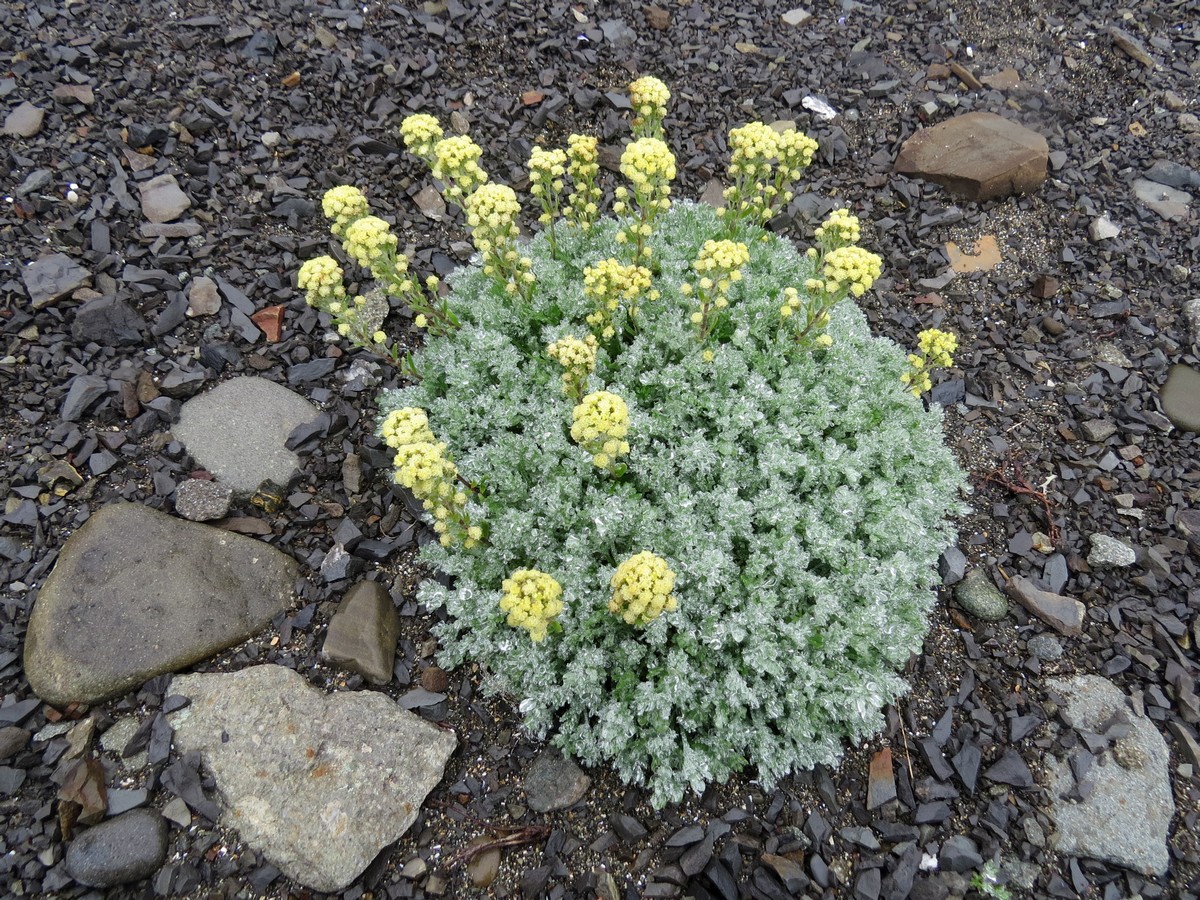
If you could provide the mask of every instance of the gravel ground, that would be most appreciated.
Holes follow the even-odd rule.
[[[1156,397],[1172,363],[1200,364],[1182,306],[1197,295],[1197,211],[1186,207],[1171,221],[1136,199],[1132,185],[1156,160],[1195,166],[1200,156],[1200,18],[1191,2],[1145,0],[1130,11],[1110,2],[814,2],[798,26],[786,4],[471,3],[305,4],[283,0],[53,4],[29,0],[0,7],[0,114],[29,101],[45,112],[36,134],[0,138],[8,163],[0,206],[0,371],[5,513],[0,525],[0,718],[35,731],[62,715],[31,700],[19,653],[32,602],[63,542],[89,512],[120,498],[172,510],[174,488],[196,467],[168,433],[181,401],[235,374],[258,374],[296,389],[330,414],[302,448],[304,467],[263,537],[309,566],[296,607],[260,637],[198,668],[206,672],[269,661],[294,667],[323,688],[360,686],[316,657],[344,583],[327,584],[318,571],[332,532],[349,517],[369,541],[358,556],[407,597],[423,574],[411,560],[423,532],[386,482],[387,457],[371,434],[373,392],[395,375],[331,344],[293,286],[299,264],[326,246],[319,194],[343,181],[367,185],[423,268],[446,273],[469,255],[460,221],[424,211],[415,198],[429,182],[419,163],[398,151],[400,118],[428,110],[474,136],[494,177],[519,186],[530,146],[586,130],[614,149],[624,140],[623,89],[635,74],[659,75],[676,95],[666,127],[681,167],[678,194],[697,198],[725,166],[724,133],[749,119],[793,120],[822,143],[805,189],[775,226],[803,244],[828,210],[847,204],[864,222],[864,244],[884,254],[885,277],[862,303],[876,332],[908,345],[922,327],[952,328],[961,338],[957,364],[933,396],[947,406],[948,436],[975,490],[959,531],[964,562],[1001,580],[1028,575],[1088,605],[1083,635],[1065,638],[1015,604],[998,623],[970,617],[950,599],[964,564],[951,558],[924,654],[908,666],[913,691],[890,711],[888,732],[848,753],[839,769],[800,773],[769,793],[744,776],[661,813],[600,769],[581,808],[541,816],[527,809],[520,780],[540,748],[523,735],[511,704],[478,696],[471,667],[449,673],[447,699],[421,714],[454,727],[461,745],[415,826],[343,896],[961,897],[979,860],[1000,860],[1014,897],[1195,897],[1199,889],[1196,686],[1200,553],[1178,521],[1200,505],[1200,438],[1171,428]],[[1101,673],[1134,699],[1167,739],[1175,803],[1168,874],[1154,877],[1058,852],[1044,782],[1047,756],[1084,753],[1043,679]],[[976,204],[890,172],[901,143],[920,127],[969,110],[997,111],[1047,136],[1052,172],[1035,195]],[[53,781],[61,739],[9,758],[0,804],[6,824],[0,879],[6,896],[85,896],[65,873]],[[152,879],[111,891],[110,896],[305,896],[228,831],[195,814],[189,827],[171,829],[168,863]],[[75,314],[87,292],[36,308],[21,277],[24,264],[54,250],[83,266],[97,295],[118,297],[146,321],[105,331]],[[395,695],[445,679],[433,664],[428,615],[406,600]],[[504,851],[496,880],[480,889],[447,860],[494,826],[531,826],[525,845]],[[137,186],[169,173],[191,200],[196,233],[146,225]],[[947,278],[947,241],[968,249],[990,234],[1003,260],[986,272]],[[899,801],[868,810],[869,764],[886,747],[894,759]],[[1093,534],[1122,538],[1138,551],[1132,567],[1099,569],[1087,563]],[[161,678],[98,713],[154,718],[167,685]],[[216,316],[186,316],[188,281],[212,276],[226,299]],[[163,759],[116,779],[164,807]],[[269,344],[247,314],[283,304],[283,339]],[[802,104],[812,95],[840,113],[825,123]],[[1093,241],[1088,228],[1102,215],[1121,230]],[[985,78],[1012,67],[1020,83],[998,89]],[[941,850],[940,871],[917,871],[923,856]],[[943,71],[952,62],[984,84]]]

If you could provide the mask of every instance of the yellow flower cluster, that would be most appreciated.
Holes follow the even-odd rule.
[[[629,84],[630,98],[634,116],[631,126],[635,136],[661,138],[663,134],[663,122],[666,112],[666,106],[671,97],[669,90],[661,80],[652,76],[644,76]]]
[[[621,156],[620,170],[632,185],[632,193],[623,186],[616,189],[613,210],[619,215],[628,215],[629,219],[615,236],[618,243],[632,243],[634,247],[634,260],[651,255],[646,243],[652,232],[652,222],[659,214],[670,209],[670,183],[676,176],[676,161],[669,148],[662,140],[652,137],[643,137],[627,145]]]
[[[592,455],[592,462],[596,467],[606,471],[613,469],[621,456],[628,454],[630,447],[625,439],[629,429],[629,418],[628,409],[623,399],[617,395],[606,391],[590,393],[573,409],[572,439]]]
[[[507,614],[507,625],[527,629],[533,642],[540,642],[546,637],[549,623],[562,612],[562,586],[549,575],[533,569],[518,569],[502,582],[503,595],[499,604],[501,611]]]
[[[335,236],[342,237],[348,225],[356,220],[369,214],[369,206],[365,195],[356,186],[342,185],[326,191],[322,199],[323,214],[332,221],[330,229]]]
[[[344,251],[362,266],[369,269],[376,278],[386,277],[395,266],[395,252],[399,242],[386,221],[374,216],[364,216],[352,222],[346,229],[343,244]]]
[[[400,129],[406,148],[415,155],[431,165],[434,160],[434,148],[443,137],[442,127],[434,116],[426,114],[414,114],[404,118]]]
[[[533,147],[529,161],[530,191],[543,209],[538,221],[544,225],[552,225],[559,212],[560,197],[564,187],[564,177],[566,173],[567,157],[566,151],[560,149],[546,150],[540,147]]]
[[[815,235],[822,247],[828,251],[838,247],[856,244],[860,238],[860,220],[845,208],[832,211],[822,225],[816,229]]]
[[[638,265],[623,265],[618,259],[608,258],[584,269],[584,294],[593,300],[595,307],[593,312],[587,316],[587,322],[605,341],[616,335],[617,311],[622,308],[630,319],[638,315],[637,299],[644,293],[649,292],[649,299],[657,298],[657,292],[650,292],[652,273],[646,267]]]
[[[590,136],[571,134],[568,139],[568,172],[572,181],[572,191],[569,197],[566,217],[569,224],[587,232],[598,217],[601,191],[596,182],[599,170],[597,138]]]
[[[488,176],[478,163],[483,150],[468,137],[464,135],[445,138],[437,142],[433,147],[432,175],[443,183],[445,197],[460,206],[480,186],[488,182]]]
[[[645,625],[656,619],[665,611],[674,611],[677,607],[677,599],[672,593],[677,578],[664,559],[648,551],[641,551],[618,565],[610,583],[613,593],[608,607],[610,612],[621,617],[629,625]]]
[[[308,260],[301,266],[297,278],[298,287],[306,292],[306,302],[311,306],[320,307],[331,301],[340,301],[347,295],[343,283],[344,275],[343,270],[333,258],[328,256],[322,256]]]
[[[729,140],[731,151],[729,174],[732,185],[723,192],[728,207],[717,212],[725,217],[731,232],[741,220],[750,220],[761,224],[767,222],[793,199],[792,182],[811,161],[817,147],[816,141],[792,129],[779,132],[761,122],[753,122],[730,131]]]
[[[856,298],[863,296],[882,272],[882,261],[879,256],[856,246],[848,246],[834,249],[824,256],[821,273],[822,278],[812,278],[805,281],[808,289],[831,297],[842,296],[847,292]]]
[[[446,445],[437,441],[429,426],[427,414],[421,408],[407,407],[393,412],[386,417],[380,429],[386,444],[396,452],[394,460],[396,482],[411,490],[433,517],[435,529],[443,546],[449,546],[459,539],[468,550],[482,540],[482,528],[471,524],[466,508],[469,495],[460,487],[457,468],[445,455]]]
[[[466,198],[465,209],[474,244],[484,257],[483,271],[503,284],[506,293],[513,294],[532,285],[535,277],[530,270],[532,263],[529,258],[520,256],[516,248],[517,229],[516,218],[520,212],[520,206],[515,193],[509,186],[498,184],[484,184]]]
[[[916,398],[932,388],[930,370],[934,368],[947,367],[953,364],[953,356],[958,346],[955,334],[935,329],[928,329],[918,334],[918,346],[920,354],[908,354],[909,371],[901,375],[901,381]]]
[[[595,336],[589,333],[583,340],[570,336],[565,336],[550,344],[547,349],[548,355],[559,363],[564,370],[562,377],[564,395],[577,400],[582,400],[588,377],[595,371],[597,343]]]
[[[693,264],[693,269],[698,277],[695,283],[684,283],[680,285],[681,292],[688,296],[694,292],[701,308],[691,314],[691,322],[696,325],[699,339],[703,344],[711,331],[717,313],[728,306],[728,293],[733,283],[742,279],[741,268],[749,262],[750,254],[746,244],[727,240],[707,240]]]

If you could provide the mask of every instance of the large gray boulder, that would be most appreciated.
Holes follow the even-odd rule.
[[[1056,821],[1059,839],[1057,850],[1064,855],[1088,857],[1115,863],[1146,875],[1165,875],[1169,865],[1167,836],[1174,809],[1168,765],[1168,746],[1150,720],[1131,711],[1126,696],[1111,682],[1099,676],[1084,675],[1068,679],[1050,679],[1047,686],[1065,696],[1064,720],[1076,730],[1097,734],[1127,723],[1129,733],[1116,739],[1112,746],[1101,754],[1084,777],[1091,782],[1091,790],[1083,801],[1068,799],[1076,784],[1070,763],[1050,760],[1050,812]]]
[[[191,455],[220,481],[243,493],[254,493],[266,480],[285,485],[299,465],[299,456],[286,448],[286,440],[295,428],[316,418],[320,411],[299,394],[266,379],[253,377],[236,377],[183,404],[179,423],[173,429],[173,434],[184,444]]]
[[[173,679],[171,692],[190,698],[191,705],[169,716],[179,752],[197,751],[216,781],[223,805],[222,823],[236,829],[247,843],[259,850],[288,877],[320,892],[338,891],[354,880],[383,848],[400,838],[415,820],[421,803],[442,777],[447,760],[457,744],[455,736],[406,711],[383,694],[367,691],[321,694],[292,669],[265,664],[230,674],[187,675]]]
[[[120,503],[102,508],[67,540],[33,607],[24,648],[25,674],[39,698],[57,707],[76,702],[88,705],[122,694],[154,676],[184,668],[254,635],[289,605],[299,566],[290,557],[255,539],[179,519],[136,504]]]

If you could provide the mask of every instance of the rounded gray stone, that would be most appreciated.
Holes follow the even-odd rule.
[[[323,649],[324,655],[332,662],[360,674],[373,683],[386,684],[392,681],[396,647],[400,631],[399,617],[387,591],[378,582],[362,581],[350,589],[330,621]]]
[[[193,457],[218,479],[242,493],[254,493],[266,480],[285,485],[299,465],[299,458],[284,445],[294,428],[315,419],[320,411],[299,394],[268,380],[254,377],[238,377],[223,383],[206,393],[193,398],[183,405],[180,421],[173,429],[174,436],[182,442]]]
[[[167,223],[177,218],[192,205],[191,200],[179,186],[174,176],[164,173],[140,185],[140,196],[143,215],[152,223]]]
[[[89,705],[117,696],[154,676],[184,668],[257,633],[292,601],[292,589],[299,567],[292,558],[253,538],[182,520],[134,503],[118,503],[102,508],[68,539],[35,602],[26,636],[23,662],[30,685],[39,698],[57,707],[76,702]]]
[[[175,507],[178,514],[187,520],[200,522],[221,519],[227,515],[231,504],[233,491],[229,485],[221,484],[206,479],[196,478],[183,481],[176,489]]]
[[[564,757],[557,749],[549,748],[540,753],[531,766],[525,778],[524,786],[530,808],[539,813],[544,813],[567,808],[580,801],[590,786],[591,780],[573,761]]]
[[[1160,391],[1159,398],[1164,413],[1179,430],[1200,433],[1200,371],[1187,365],[1180,363],[1171,367],[1167,380]]]
[[[1064,650],[1061,643],[1051,635],[1045,634],[1040,634],[1028,639],[1027,648],[1030,654],[1043,661],[1053,661],[1063,657]]]
[[[80,834],[70,845],[65,856],[66,870],[75,880],[90,887],[104,888],[148,878],[162,865],[167,853],[167,827],[160,813],[147,809],[135,809],[104,822]]]
[[[44,117],[44,111],[27,101],[14,109],[6,116],[3,127],[3,133],[8,136],[21,137],[31,137],[35,135],[41,130]]]
[[[985,571],[981,569],[973,569],[967,573],[964,579],[955,586],[954,595],[955,599],[964,610],[979,619],[986,621],[999,621],[1008,614],[1008,602],[1004,595],[996,588]]]

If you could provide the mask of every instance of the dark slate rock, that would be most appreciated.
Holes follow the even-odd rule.
[[[63,253],[54,253],[27,264],[21,274],[34,309],[40,309],[57,301],[90,282],[91,273]]]
[[[298,566],[290,557],[254,539],[189,522],[135,504],[119,503],[103,507],[69,538],[35,602],[27,633],[24,658],[26,675],[36,695],[54,705],[98,702],[143,684],[150,677],[180,669],[254,634],[290,603]]]
[[[966,836],[958,835],[947,839],[943,844],[938,858],[940,868],[961,873],[971,871],[982,865],[983,861],[975,842]]]
[[[1184,190],[1195,189],[1200,189],[1200,172],[1187,166],[1169,160],[1156,160],[1145,173],[1146,178],[1157,183]]]
[[[114,296],[103,296],[87,302],[78,311],[72,327],[72,336],[81,343],[93,342],[106,346],[116,346],[141,343],[148,326],[144,318],[125,302]]]
[[[633,844],[639,841],[648,834],[646,827],[634,817],[626,814],[615,814],[611,820],[612,827],[623,843]]]
[[[1004,753],[1001,758],[984,772],[984,777],[994,782],[1006,784],[1019,788],[1034,788],[1034,780],[1028,766],[1017,751],[1008,748]]]
[[[0,726],[0,760],[6,760],[27,748],[29,744],[31,733],[26,729],[13,725]]]
[[[67,851],[65,862],[68,873],[80,883],[92,887],[105,888],[147,878],[163,864],[167,849],[167,827],[160,814],[152,810],[139,809],[129,812],[89,829],[74,840]]]
[[[90,375],[77,375],[71,381],[60,411],[60,417],[65,421],[79,421],[93,405],[108,392],[108,383],[106,379],[98,376]]]

